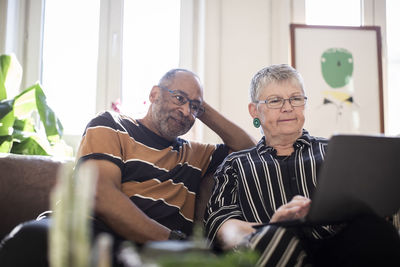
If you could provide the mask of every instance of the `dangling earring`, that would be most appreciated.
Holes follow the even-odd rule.
[[[260,120],[258,119],[260,118],[254,118],[253,120],[253,124],[255,128],[259,128],[261,124]]]

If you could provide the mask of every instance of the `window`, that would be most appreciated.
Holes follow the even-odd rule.
[[[306,23],[316,25],[329,25],[352,26],[361,26],[361,0],[306,0],[305,5]]]
[[[44,23],[42,83],[50,105],[62,121],[65,135],[81,135],[86,125],[96,112],[111,109],[111,102],[121,99],[123,112],[134,117],[143,115],[148,101],[148,95],[150,90],[167,70],[178,67],[180,60],[180,0],[90,0],[84,1],[74,0],[45,1]],[[118,66],[122,63],[122,71],[110,66]],[[119,40],[123,40],[122,47],[118,44]]]
[[[398,33],[398,26],[400,22],[399,14],[400,10],[400,2],[397,0],[386,0],[386,16],[387,20],[386,23],[387,41],[388,81],[388,110],[388,124],[386,127],[386,133],[393,135],[400,135],[400,121],[398,118],[398,114],[400,114],[400,107],[399,103],[400,95],[400,79],[399,75],[400,71],[400,37]]]
[[[127,0],[124,4],[123,59],[122,107],[125,113],[132,115],[134,117],[142,116],[147,111],[148,99],[149,93],[153,85],[156,85],[163,74],[168,70],[179,66],[180,20],[180,0]]]
[[[63,124],[65,134],[71,134],[82,135],[85,126],[95,113],[95,108],[97,72],[98,41],[99,39],[99,18],[100,2],[97,0],[65,0],[61,1],[45,1],[43,44],[43,59],[42,82],[48,103],[52,108]]]

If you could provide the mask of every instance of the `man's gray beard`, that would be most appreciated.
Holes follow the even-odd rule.
[[[185,134],[190,130],[191,126],[192,125],[187,126],[184,128],[180,127],[179,129],[171,129],[170,125],[166,122],[168,121],[164,121],[164,122],[160,124],[161,133],[163,133],[163,135],[168,137],[171,138],[175,138],[177,137]]]
[[[168,123],[168,119],[170,118],[171,111],[165,111],[162,104],[158,103],[155,103],[157,104],[153,106],[153,120],[157,122],[156,126],[163,137],[165,137],[169,139],[173,139],[186,133],[190,130],[194,123],[195,122],[191,123],[188,119],[187,122],[183,127],[179,127],[178,129],[171,129],[171,127]],[[184,117],[183,120],[185,120]]]

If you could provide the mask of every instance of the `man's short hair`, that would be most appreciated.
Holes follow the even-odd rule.
[[[189,70],[180,68],[175,68],[177,69],[172,69],[165,73],[160,80],[158,85],[161,85],[166,86],[173,82],[173,81],[175,77],[178,72],[185,72],[190,74],[197,78],[199,80],[200,80],[197,74]]]

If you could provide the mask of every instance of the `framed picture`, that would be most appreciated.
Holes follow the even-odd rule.
[[[308,100],[307,104],[305,128],[314,136],[329,137],[333,134],[378,134],[384,132],[383,90],[382,75],[381,40],[380,28],[373,26],[359,27],[325,26],[314,26],[298,24],[290,24],[291,38],[291,48],[292,66],[296,68],[303,77]]]

